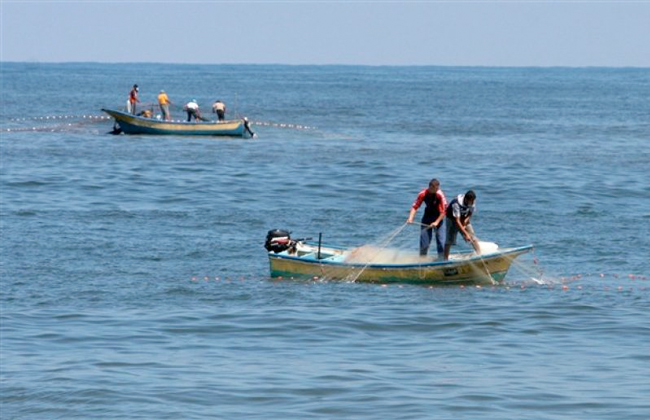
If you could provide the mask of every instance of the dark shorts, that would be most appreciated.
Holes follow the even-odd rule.
[[[448,218],[446,219],[447,229],[446,240],[446,244],[452,245],[456,245],[456,239],[457,235],[460,231],[454,219]],[[475,236],[471,223],[467,223],[469,224],[465,227],[466,230],[471,236]]]

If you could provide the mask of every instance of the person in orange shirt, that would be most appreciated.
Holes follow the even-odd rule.
[[[166,121],[170,121],[171,117],[169,109],[169,104],[172,104],[164,90],[161,90],[159,95],[158,96],[158,101],[163,115],[163,119]]]

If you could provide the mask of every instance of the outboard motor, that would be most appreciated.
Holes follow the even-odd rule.
[[[269,251],[277,253],[287,250],[291,247],[292,243],[289,231],[277,229],[272,230],[268,231],[265,244],[265,248]]]

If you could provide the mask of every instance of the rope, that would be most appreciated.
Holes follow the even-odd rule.
[[[497,284],[496,280],[492,277],[487,266],[483,257],[482,258],[482,254],[478,254],[479,260],[480,260],[485,271],[487,277],[492,285],[493,285]],[[474,237],[474,240],[478,242],[479,241],[477,237]]]
[[[426,227],[431,228],[430,224],[426,224],[418,222],[413,222],[410,224],[417,225],[422,227]]]
[[[487,278],[493,285],[497,283],[491,275],[482,255],[483,254],[477,254],[478,257],[481,262]],[[417,222],[413,222],[412,224],[417,225],[423,227],[431,228],[429,224],[425,224]],[[478,242],[480,242],[479,238],[475,236],[474,235],[474,240]]]
[[[540,285],[548,282],[553,283],[558,283],[563,282],[558,278],[552,278],[548,279],[548,280],[544,278],[544,271],[539,265],[539,261],[535,255],[533,258],[533,263],[535,266],[529,268],[521,262],[517,260],[511,259],[511,265],[526,276],[530,278],[533,282]],[[535,249],[532,252],[533,256],[535,253]],[[601,277],[603,276],[601,273]]]
[[[396,238],[409,223],[404,223],[393,231],[394,232],[389,233],[387,237],[377,243],[378,249],[377,251],[368,261],[361,269],[356,272],[356,275],[352,274],[345,279],[351,282],[355,282],[373,261],[376,256],[382,251]],[[350,277],[353,276],[353,278]]]

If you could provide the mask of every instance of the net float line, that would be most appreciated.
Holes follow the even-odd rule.
[[[11,122],[44,121],[78,120],[106,121],[113,118],[109,116],[84,114],[85,115],[62,115],[42,116],[32,117],[12,118],[8,120]],[[250,121],[249,123],[253,125],[278,128],[286,128],[300,130],[317,130],[317,127],[308,125],[288,123],[280,123],[268,121]],[[9,128],[0,130],[5,132],[16,131],[47,131],[47,129],[42,129],[37,127],[21,128]]]
[[[81,126],[77,124],[70,123],[70,124],[51,126],[32,127],[14,128],[6,128],[0,129],[0,132],[60,132],[65,131],[72,128]]]
[[[12,122],[37,121],[47,121],[51,120],[56,121],[56,120],[79,119],[102,120],[106,120],[111,119],[111,117],[102,115],[86,115],[64,115],[44,116],[34,117],[12,118],[8,120]]]
[[[264,121],[249,121],[249,123],[253,125],[270,127],[281,128],[286,128],[302,130],[316,130],[317,127],[298,124],[283,123],[279,123]]]
[[[86,115],[62,115],[35,117],[17,118],[10,119],[13,122],[22,122],[33,121],[58,123],[59,124],[25,127],[10,127],[0,128],[0,132],[58,132],[92,123],[107,121],[112,118],[108,116],[84,114]],[[66,120],[73,120],[76,122],[61,123]]]

